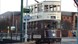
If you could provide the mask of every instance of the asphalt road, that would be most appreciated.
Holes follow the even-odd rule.
[[[62,38],[61,44],[72,44],[76,44],[76,38]],[[53,43],[55,44],[59,44],[61,43]],[[1,42],[1,44],[2,44],[2,43]],[[11,44],[11,43],[10,42],[10,44]],[[13,43],[12,42],[12,44],[13,44]]]

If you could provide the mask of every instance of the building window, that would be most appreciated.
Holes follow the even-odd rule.
[[[68,20],[70,17],[67,17]]]
[[[62,17],[65,19],[67,17]]]
[[[75,27],[77,31],[77,16],[75,16]]]

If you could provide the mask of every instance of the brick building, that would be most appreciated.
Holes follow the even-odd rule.
[[[61,24],[62,32],[61,30],[62,34],[62,37],[76,37],[76,30],[77,26],[76,28],[77,23],[76,25],[77,21],[77,16],[76,18],[77,13],[75,12],[62,12],[61,15],[62,13],[61,18]],[[75,34],[74,35],[74,33],[75,33]]]
[[[68,30],[76,30],[76,14],[77,14],[76,12],[62,12],[62,16],[61,16],[61,23],[62,23],[62,26],[64,26],[64,27],[62,27],[64,29],[64,27],[65,27],[65,30],[67,28]],[[65,27],[66,25],[67,27]],[[68,26],[69,26],[69,27]],[[68,27],[68,28],[67,27]]]
[[[14,26],[16,27],[17,25],[17,29],[18,31],[20,28],[20,12],[16,11],[12,12],[6,12],[0,15],[0,31],[2,31],[7,33],[8,31],[11,32],[11,31],[14,32],[16,31],[16,28],[15,30],[11,30],[11,27]]]

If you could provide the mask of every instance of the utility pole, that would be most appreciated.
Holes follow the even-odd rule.
[[[76,23],[77,27],[77,34],[76,32],[77,37],[76,35],[77,41],[76,40],[77,44],[78,44],[78,0],[74,0],[74,1],[77,6],[77,25]]]
[[[23,29],[23,0],[21,0],[21,13],[20,24],[20,41],[23,42],[23,34],[22,36],[23,32],[22,33]]]

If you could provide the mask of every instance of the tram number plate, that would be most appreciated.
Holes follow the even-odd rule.
[[[41,35],[33,35],[33,38],[41,38]]]

